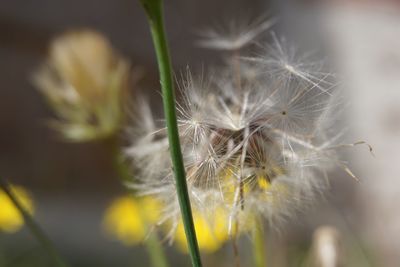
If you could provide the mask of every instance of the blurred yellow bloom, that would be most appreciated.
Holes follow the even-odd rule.
[[[24,225],[24,220],[22,216],[11,200],[8,196],[4,191],[0,189],[0,232],[14,233],[20,229]],[[11,189],[19,200],[25,209],[32,214],[34,211],[34,205],[32,199],[27,191],[23,188],[19,186],[11,186]]]
[[[211,216],[206,216],[198,212],[193,211],[193,216],[199,249],[204,252],[211,253],[216,251],[229,239],[228,226],[228,217],[224,210],[221,209],[213,214],[208,214]],[[186,237],[182,221],[181,219],[176,229],[175,238],[176,242],[179,249],[184,252],[188,252]]]
[[[120,241],[127,246],[135,245],[143,241],[148,233],[149,227],[159,222],[163,206],[157,199],[150,197],[146,197],[136,198],[128,195],[115,198],[105,212],[103,220],[103,226],[106,233],[113,238]],[[222,208],[216,213],[206,216],[202,213],[194,211],[194,220],[198,241],[199,247],[202,251],[211,253],[217,250],[229,239],[228,226],[228,216]],[[183,252],[188,252],[186,238],[182,222],[181,220],[176,229],[175,236],[175,240],[178,248]],[[168,230],[169,226],[163,229]]]
[[[97,32],[86,30],[69,32],[57,38],[51,43],[48,63],[35,75],[35,83],[42,92],[57,115],[59,120],[52,124],[70,141],[86,141],[104,137],[114,133],[120,125],[122,114],[122,94],[127,86],[128,64],[122,59],[116,55],[107,39]]]
[[[149,226],[158,222],[162,206],[160,202],[153,198],[148,197],[136,198],[128,195],[116,198],[110,205],[105,212],[103,223],[105,231],[112,237],[120,241],[126,245],[134,245],[139,243],[145,239],[148,232]]]

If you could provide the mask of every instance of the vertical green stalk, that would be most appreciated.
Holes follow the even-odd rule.
[[[255,266],[258,267],[266,267],[266,258],[265,235],[263,225],[261,221],[257,220],[257,221],[253,230],[253,235],[252,239],[253,245],[253,251]]]
[[[33,218],[29,212],[25,210],[25,209],[19,200],[10,187],[7,181],[0,179],[0,186],[10,199],[23,217],[26,225],[30,231],[37,240],[48,253],[52,258],[56,266],[63,267],[67,266],[63,260],[62,260],[51,241],[46,235],[45,233]]]
[[[6,257],[5,254],[6,256],[5,246],[4,248],[3,243],[1,239],[1,232],[0,235],[0,267],[6,266]]]
[[[152,232],[144,242],[144,244],[147,250],[151,263],[153,267],[168,267],[167,259],[162,246],[156,232]],[[114,136],[111,142],[112,142],[113,158],[114,162],[113,163],[115,169],[119,177],[123,182],[130,181],[132,177],[131,176],[129,169],[127,165],[124,161],[122,156],[120,152],[118,139]],[[141,214],[142,217],[145,218],[145,214]]]
[[[140,0],[140,1],[146,12],[148,19],[158,62],[163,99],[163,103],[166,120],[172,162],[175,175],[176,186],[183,222],[191,258],[193,266],[198,267],[202,266],[192,215],[190,201],[186,181],[185,172],[179,140],[179,135],[176,117],[174,89],[171,64],[166,38],[163,21],[163,13],[162,0]]]
[[[150,255],[150,260],[153,267],[168,267],[168,263],[167,263],[164,251],[161,245],[156,232],[152,232],[145,241],[145,245],[149,255]]]

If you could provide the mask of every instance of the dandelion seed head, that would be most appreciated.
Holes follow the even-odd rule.
[[[274,44],[261,49],[254,58],[241,55],[225,61],[224,65],[211,69],[210,74],[197,78],[187,71],[179,87],[183,97],[177,102],[179,133],[192,208],[204,216],[222,211],[227,214],[227,230],[230,235],[235,224],[241,233],[251,229],[249,219],[263,217],[275,225],[291,217],[298,211],[310,205],[313,201],[328,185],[326,174],[334,166],[347,166],[337,158],[335,147],[343,134],[336,126],[336,110],[341,108],[342,103],[333,74],[325,71],[322,62],[309,59],[309,55],[298,55],[299,51],[286,45],[286,40],[272,35]],[[173,175],[165,129],[161,128],[140,136],[134,136],[132,140],[147,140],[141,148],[136,141],[125,152],[135,162],[140,162],[138,169],[142,169],[134,184],[144,192],[153,194],[167,204],[162,221],[173,221],[169,236],[173,238],[180,218],[178,200],[175,193]],[[232,42],[230,47],[216,34],[210,34],[210,41],[203,43],[212,48],[231,50],[239,49],[243,46]],[[261,22],[238,39],[247,44],[247,37],[253,40],[260,31]],[[164,142],[161,150],[160,140]],[[147,139],[143,136],[153,136]]]

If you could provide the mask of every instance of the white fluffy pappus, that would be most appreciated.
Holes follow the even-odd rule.
[[[238,34],[236,38],[210,34],[210,39],[201,41],[203,45],[219,50],[232,50],[232,55],[225,61],[225,65],[217,67],[206,77],[195,79],[188,70],[180,86],[183,98],[177,103],[179,132],[187,178],[188,189],[193,210],[208,214],[224,209],[230,231],[233,225],[239,226],[239,232],[248,230],[249,218],[258,218],[262,216],[274,224],[292,216],[295,211],[309,205],[327,186],[327,172],[335,166],[339,166],[354,176],[336,154],[343,132],[335,126],[343,101],[332,74],[324,70],[322,62],[311,61],[310,57],[298,55],[296,49],[287,46],[287,41],[272,34],[273,45],[266,45],[254,56],[240,55],[237,50],[251,43],[272,22],[257,22],[256,26]],[[145,123],[138,127],[143,132],[132,137],[133,142],[125,153],[133,162],[136,179],[128,185],[142,194],[151,194],[166,203],[163,221],[172,220],[172,234],[180,216],[177,196],[175,192],[173,174],[165,128],[155,126],[149,106],[141,100],[139,118]]]

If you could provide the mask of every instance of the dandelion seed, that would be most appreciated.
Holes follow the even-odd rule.
[[[208,48],[219,50],[238,50],[249,44],[259,35],[270,28],[276,23],[276,19],[271,19],[267,20],[263,16],[251,22],[237,23],[236,24],[232,21],[228,26],[222,27],[219,29],[216,28],[211,30],[203,31],[201,35],[203,36],[203,40],[199,41],[199,45]]]
[[[260,73],[265,74],[269,76],[273,76],[276,81],[281,82],[287,82],[294,78],[309,84],[329,94],[329,91],[335,88],[334,76],[331,72],[324,71],[324,64],[322,60],[317,60],[315,55],[312,53],[300,53],[296,47],[288,44],[288,41],[284,38],[278,38],[275,33],[271,34],[273,41],[271,45],[268,44],[262,47],[263,53],[258,52],[255,57],[243,57],[243,59],[257,64]]]

